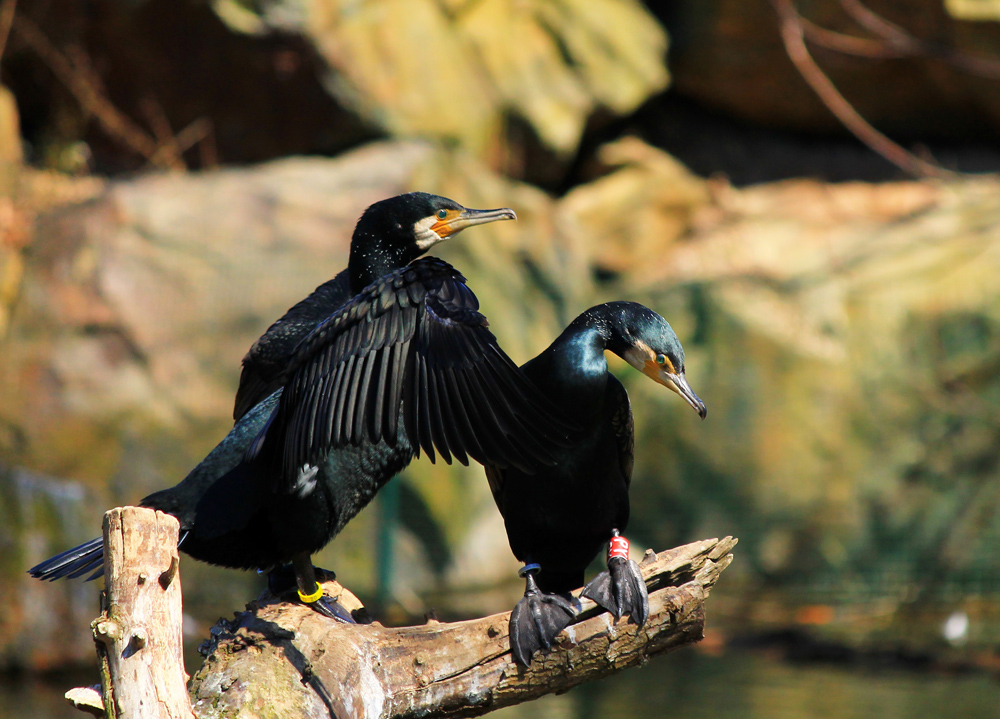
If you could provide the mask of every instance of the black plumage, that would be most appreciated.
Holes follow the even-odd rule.
[[[552,460],[545,442],[559,442],[556,420],[546,412],[543,400],[498,347],[464,279],[446,263],[431,259],[396,268],[442,239],[472,225],[515,217],[511,210],[467,210],[452,201],[420,192],[373,204],[359,221],[352,243],[351,266],[293,308],[256,343],[245,359],[234,429],[179,485],[146,497],[140,504],[172,513],[182,522],[182,549],[194,557],[225,566],[255,569],[292,560],[302,598],[318,595],[309,555],[324,545],[419,451],[467,462],[467,457],[530,469]],[[50,579],[101,573],[102,547],[92,541],[31,568],[33,576]],[[373,276],[381,278],[346,304],[340,301],[355,284]]]
[[[527,666],[535,650],[547,647],[575,613],[567,592],[583,585],[584,571],[606,542],[626,528],[629,516],[629,488],[633,465],[634,429],[629,397],[623,385],[608,370],[604,350],[612,351],[657,382],[677,392],[704,418],[705,406],[686,383],[683,348],[667,322],[652,310],[632,302],[613,302],[591,308],[576,318],[546,350],[522,366],[522,370],[578,429],[569,445],[552,449],[557,463],[532,476],[516,468],[488,464],[485,471],[495,500],[504,519],[511,550],[525,564],[526,592],[510,617],[511,648],[516,659]],[[587,586],[585,593],[618,617],[628,613],[641,625],[649,612],[646,590],[636,563],[620,557],[609,558],[608,568]]]
[[[282,374],[295,347],[312,329],[365,288],[386,274],[404,266],[425,253],[436,244],[472,226],[502,220],[516,220],[516,214],[509,208],[483,210],[469,209],[448,198],[421,192],[412,192],[383,200],[368,207],[359,219],[352,236],[348,267],[291,308],[256,341],[243,359],[241,376],[234,407],[234,419],[238,420],[254,406],[281,386]]]
[[[419,453],[467,462],[467,457],[528,472],[555,461],[554,450],[566,443],[566,426],[552,414],[550,404],[499,347],[462,276],[445,262],[426,257],[380,279],[310,332],[289,359],[283,387],[252,409],[195,471],[175,487],[152,494],[139,504],[171,513],[181,521],[181,549],[197,559],[234,568],[265,568],[292,561],[302,598],[314,595],[317,588],[309,556],[329,542],[381,487]],[[99,561],[101,546],[89,543],[31,569],[33,576],[50,579],[73,575]],[[339,611],[324,600],[317,608],[331,615]]]

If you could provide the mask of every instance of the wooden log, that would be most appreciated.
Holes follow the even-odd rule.
[[[172,516],[146,508],[125,507],[111,510],[104,515],[104,572],[106,588],[102,598],[102,614],[92,625],[101,666],[104,708],[108,717],[114,719],[189,719],[193,716],[183,661],[181,588],[178,571],[178,521]]]
[[[704,602],[721,571],[731,562],[735,538],[702,541],[657,554],[648,552],[641,565],[650,595],[650,617],[642,629],[624,618],[616,623],[609,614],[577,593],[579,617],[560,635],[552,651],[536,653],[530,669],[516,665],[511,657],[508,636],[509,613],[455,623],[428,622],[425,626],[389,628],[377,624],[348,625],[332,622],[303,606],[280,601],[266,594],[233,619],[215,625],[210,655],[190,684],[195,711],[200,719],[270,716],[349,719],[476,716],[602,677],[702,639],[705,617]],[[327,581],[323,588],[350,610],[362,609],[356,598],[336,582]]]

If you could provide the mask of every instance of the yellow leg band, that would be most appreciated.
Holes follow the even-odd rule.
[[[318,583],[315,592],[309,595],[305,594],[300,590],[298,590],[298,595],[301,601],[308,604],[318,601],[324,594],[323,588]]]

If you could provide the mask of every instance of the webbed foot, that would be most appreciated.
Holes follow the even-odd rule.
[[[515,660],[525,666],[529,666],[534,653],[540,649],[550,649],[553,639],[574,619],[576,612],[569,598],[559,594],[547,594],[540,591],[532,574],[538,569],[536,564],[534,569],[524,573],[526,577],[526,590],[524,595],[512,611],[509,624],[510,645]]]
[[[616,621],[626,614],[630,615],[633,621],[640,626],[644,625],[649,612],[648,592],[639,567],[636,562],[616,556],[608,559],[608,570],[599,574],[584,588],[582,595],[592,600],[610,612],[615,617]]]
[[[296,588],[296,595],[301,602],[323,616],[341,622],[355,624],[357,622],[350,612],[334,599],[326,595],[316,576],[316,569],[312,564],[308,553],[294,556],[290,564],[284,564],[274,568],[268,574],[268,587],[272,594],[280,595]],[[326,570],[320,570],[330,578],[334,577],[333,573]]]
[[[323,594],[317,599],[311,602],[306,601],[307,598],[300,593],[299,598],[308,606],[320,614],[328,618],[345,623],[357,624],[357,623],[350,613],[337,601]]]

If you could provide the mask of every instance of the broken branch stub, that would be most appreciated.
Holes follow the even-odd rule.
[[[104,710],[109,718],[125,719],[189,719],[193,716],[183,661],[181,588],[177,569],[179,524],[173,516],[146,508],[125,507],[111,510],[104,517],[104,572],[106,588],[102,600],[103,612],[92,624],[101,666]]]

